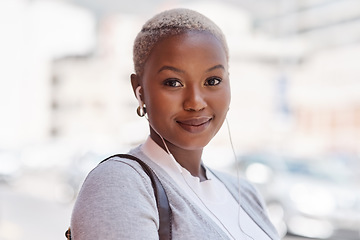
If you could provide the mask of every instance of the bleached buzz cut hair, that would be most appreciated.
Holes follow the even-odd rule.
[[[193,10],[181,8],[176,8],[178,9],[167,10],[156,15],[147,21],[143,26],[141,30],[136,37],[133,48],[133,57],[135,72],[138,76],[142,76],[145,64],[152,50],[157,43],[164,38],[189,32],[202,32],[211,34],[220,42],[225,51],[227,62],[229,58],[228,48],[224,34],[221,30],[213,21],[201,14]]]

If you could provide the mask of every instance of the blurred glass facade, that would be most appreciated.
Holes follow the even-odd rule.
[[[270,184],[279,201],[274,202],[275,196],[263,191],[280,231],[318,238],[332,237],[336,239],[360,239],[360,187],[354,183],[360,183],[360,32],[360,2],[355,0],[270,0],[184,1],[138,0],[132,2],[109,0],[1,0],[0,5],[0,192],[0,239],[7,240],[30,239],[64,239],[63,233],[69,223],[72,204],[77,191],[87,172],[108,154],[123,152],[143,141],[147,136],[148,128],[146,122],[135,114],[137,103],[130,86],[130,75],[133,71],[132,60],[132,43],[143,22],[159,11],[175,7],[188,7],[207,15],[222,28],[227,38],[230,50],[230,71],[232,90],[232,101],[228,118],[232,141],[240,164],[241,173],[263,190],[264,183]],[[205,159],[211,166],[233,172],[235,168],[226,124],[205,152]],[[307,187],[312,180],[311,174],[298,176],[309,160],[310,171],[319,166],[331,176],[336,177],[344,168],[345,175],[351,177],[351,190],[342,192],[329,187],[329,181],[318,182],[321,190]],[[248,156],[264,154],[266,162],[270,161],[270,168],[264,161],[246,165]],[[291,171],[285,171],[283,159],[301,159],[301,164],[293,164]],[[286,178],[294,182],[293,186],[275,185],[285,172]],[[316,201],[323,202],[322,209],[314,208]],[[343,219],[342,224],[331,222],[330,218]],[[322,211],[320,218],[315,211]],[[226,156],[219,161],[218,155]]]

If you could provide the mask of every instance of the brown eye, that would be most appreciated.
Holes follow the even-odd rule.
[[[205,85],[208,86],[215,86],[221,83],[222,80],[220,78],[216,77],[211,77],[207,79],[206,78]]]
[[[171,87],[181,87],[183,86],[181,82],[177,79],[168,79],[164,81],[164,85]]]

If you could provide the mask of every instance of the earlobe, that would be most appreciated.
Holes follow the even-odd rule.
[[[138,105],[137,112],[138,116],[143,117],[145,116],[146,112],[146,108],[144,103],[142,99],[142,96],[141,91],[142,87],[141,86],[137,75],[135,74],[131,74],[131,82],[135,96],[136,97],[138,101]]]
[[[137,114],[141,117],[145,116],[146,112],[146,108],[144,103],[143,102],[141,98],[141,94],[140,92],[141,88],[140,84],[136,89],[135,91],[136,97],[138,101],[139,106],[138,106],[137,110]]]

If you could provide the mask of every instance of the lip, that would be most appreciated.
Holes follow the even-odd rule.
[[[182,129],[191,133],[199,133],[203,131],[208,127],[210,123],[213,118],[212,117],[204,116],[202,117],[196,117],[187,119],[179,120],[176,121]]]

